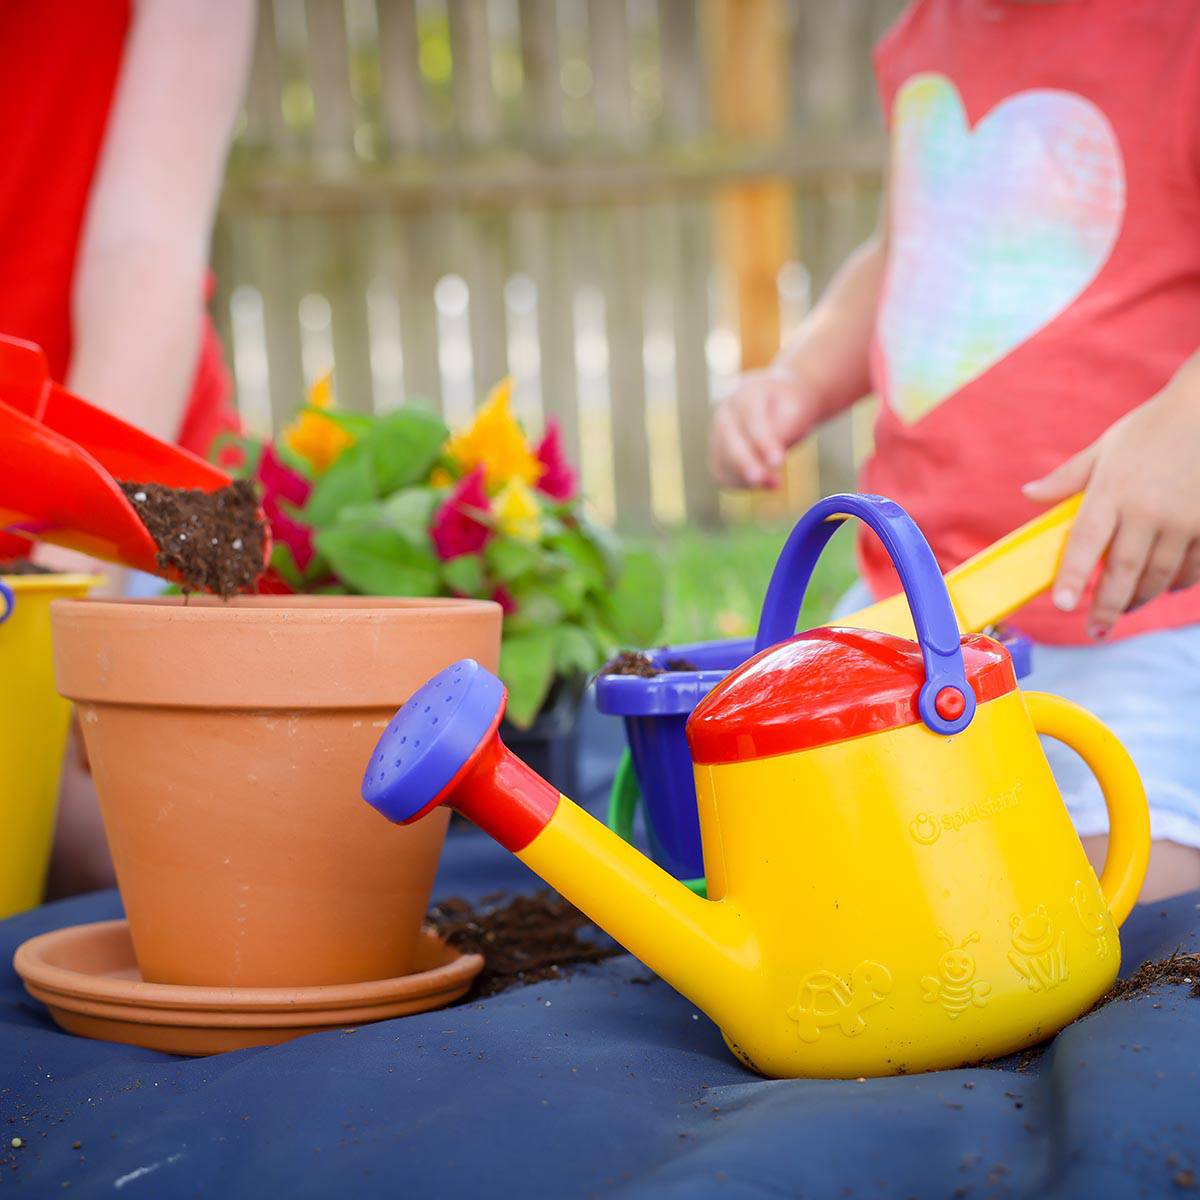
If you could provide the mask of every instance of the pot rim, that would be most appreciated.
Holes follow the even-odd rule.
[[[484,612],[499,611],[501,606],[495,601],[455,597],[423,597],[283,595],[241,595],[225,600],[209,595],[174,595],[156,597],[63,599],[52,602],[51,610],[58,618],[115,623],[127,621],[264,624],[278,621],[281,614],[292,614],[289,624],[304,617],[374,620],[395,616],[398,611],[418,615],[432,612],[444,617],[474,617]]]
[[[356,709],[396,710],[418,685],[457,658],[470,656],[496,667],[502,632],[502,608],[497,602],[455,598],[265,596],[223,602],[213,597],[185,602],[182,596],[133,599],[62,600],[49,605],[58,693],[76,702],[174,709],[299,712]]]

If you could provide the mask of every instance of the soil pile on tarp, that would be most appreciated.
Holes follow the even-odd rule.
[[[217,491],[207,492],[196,489],[175,489],[156,484],[120,482],[120,487],[159,548],[157,563],[162,572],[176,575],[185,591],[208,591],[225,598],[250,590],[263,571],[264,527],[258,513],[259,502],[252,482],[240,479]]]
[[[486,897],[478,908],[459,898],[446,899],[431,909],[430,920],[440,934],[459,950],[483,954],[486,963],[470,996],[477,999],[543,980],[561,978],[570,966],[600,961],[623,952],[618,945],[593,942],[579,936],[581,930],[596,930],[588,918],[556,893],[545,890],[533,896],[517,896],[501,906],[486,904],[500,897]]]
[[[1104,996],[1098,1000],[1092,1011],[1101,1008],[1114,1001],[1131,999],[1146,994],[1163,985],[1178,985],[1189,986],[1193,997],[1200,998],[1200,954],[1187,954],[1177,951],[1166,959],[1144,962],[1128,979],[1118,979]]]

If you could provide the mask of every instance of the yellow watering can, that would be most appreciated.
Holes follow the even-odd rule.
[[[701,701],[689,721],[709,898],[700,898],[570,801],[509,752],[496,735],[506,696],[500,682],[469,659],[431,679],[400,711],[379,741],[364,778],[363,797],[395,822],[413,821],[444,802],[475,821],[713,1019],[737,1058],[766,1076],[859,1077],[956,1066],[1006,1054],[1047,1037],[1090,1007],[1114,979],[1121,959],[1117,928],[1135,902],[1149,857],[1149,821],[1144,793],[1133,762],[1108,729],[1082,709],[1056,697],[1019,692],[1006,649],[981,634],[960,637],[947,590],[928,545],[902,509],[879,497],[835,496],[821,502],[796,524],[768,590],[756,654]],[[861,518],[877,532],[898,567],[918,640],[851,628],[822,628],[791,637],[801,598],[820,550],[846,515]],[[1112,820],[1108,859],[1098,882],[1065,811],[1037,734],[1060,738],[1082,754],[1100,781]]]
[[[33,574],[0,576],[0,828],[0,918],[40,904],[53,835],[57,795],[70,715],[70,704],[56,693],[52,663],[49,606],[54,599],[82,597],[101,580],[95,576],[70,574]]]

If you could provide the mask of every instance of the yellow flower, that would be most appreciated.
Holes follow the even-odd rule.
[[[315,381],[309,391],[308,407],[281,435],[283,442],[294,452],[306,459],[316,474],[323,474],[354,441],[354,437],[338,423],[319,411],[334,408],[331,383],[332,372],[326,372]]]
[[[450,485],[454,482],[454,478],[451,474],[445,467],[439,465],[434,467],[430,475],[429,482],[430,486],[437,488],[445,487]]]
[[[484,465],[486,485],[491,489],[499,488],[513,479],[529,485],[536,484],[544,469],[531,450],[521,429],[510,409],[510,403],[513,384],[511,378],[506,378],[494,388],[478,411],[470,427],[450,439],[448,450],[466,472],[480,464]]]
[[[513,476],[495,498],[494,511],[499,528],[505,534],[522,541],[535,541],[541,536],[540,507],[534,493],[522,479]]]

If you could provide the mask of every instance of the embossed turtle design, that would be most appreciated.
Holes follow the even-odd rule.
[[[816,1042],[825,1028],[836,1025],[848,1037],[858,1036],[866,1029],[866,1022],[862,1014],[866,1009],[883,1000],[892,990],[892,975],[885,966],[872,960],[864,960],[852,969],[849,983],[833,971],[821,970],[810,973],[800,983],[796,1005],[788,1009],[788,1016],[797,1023],[799,1038],[805,1042]]]

